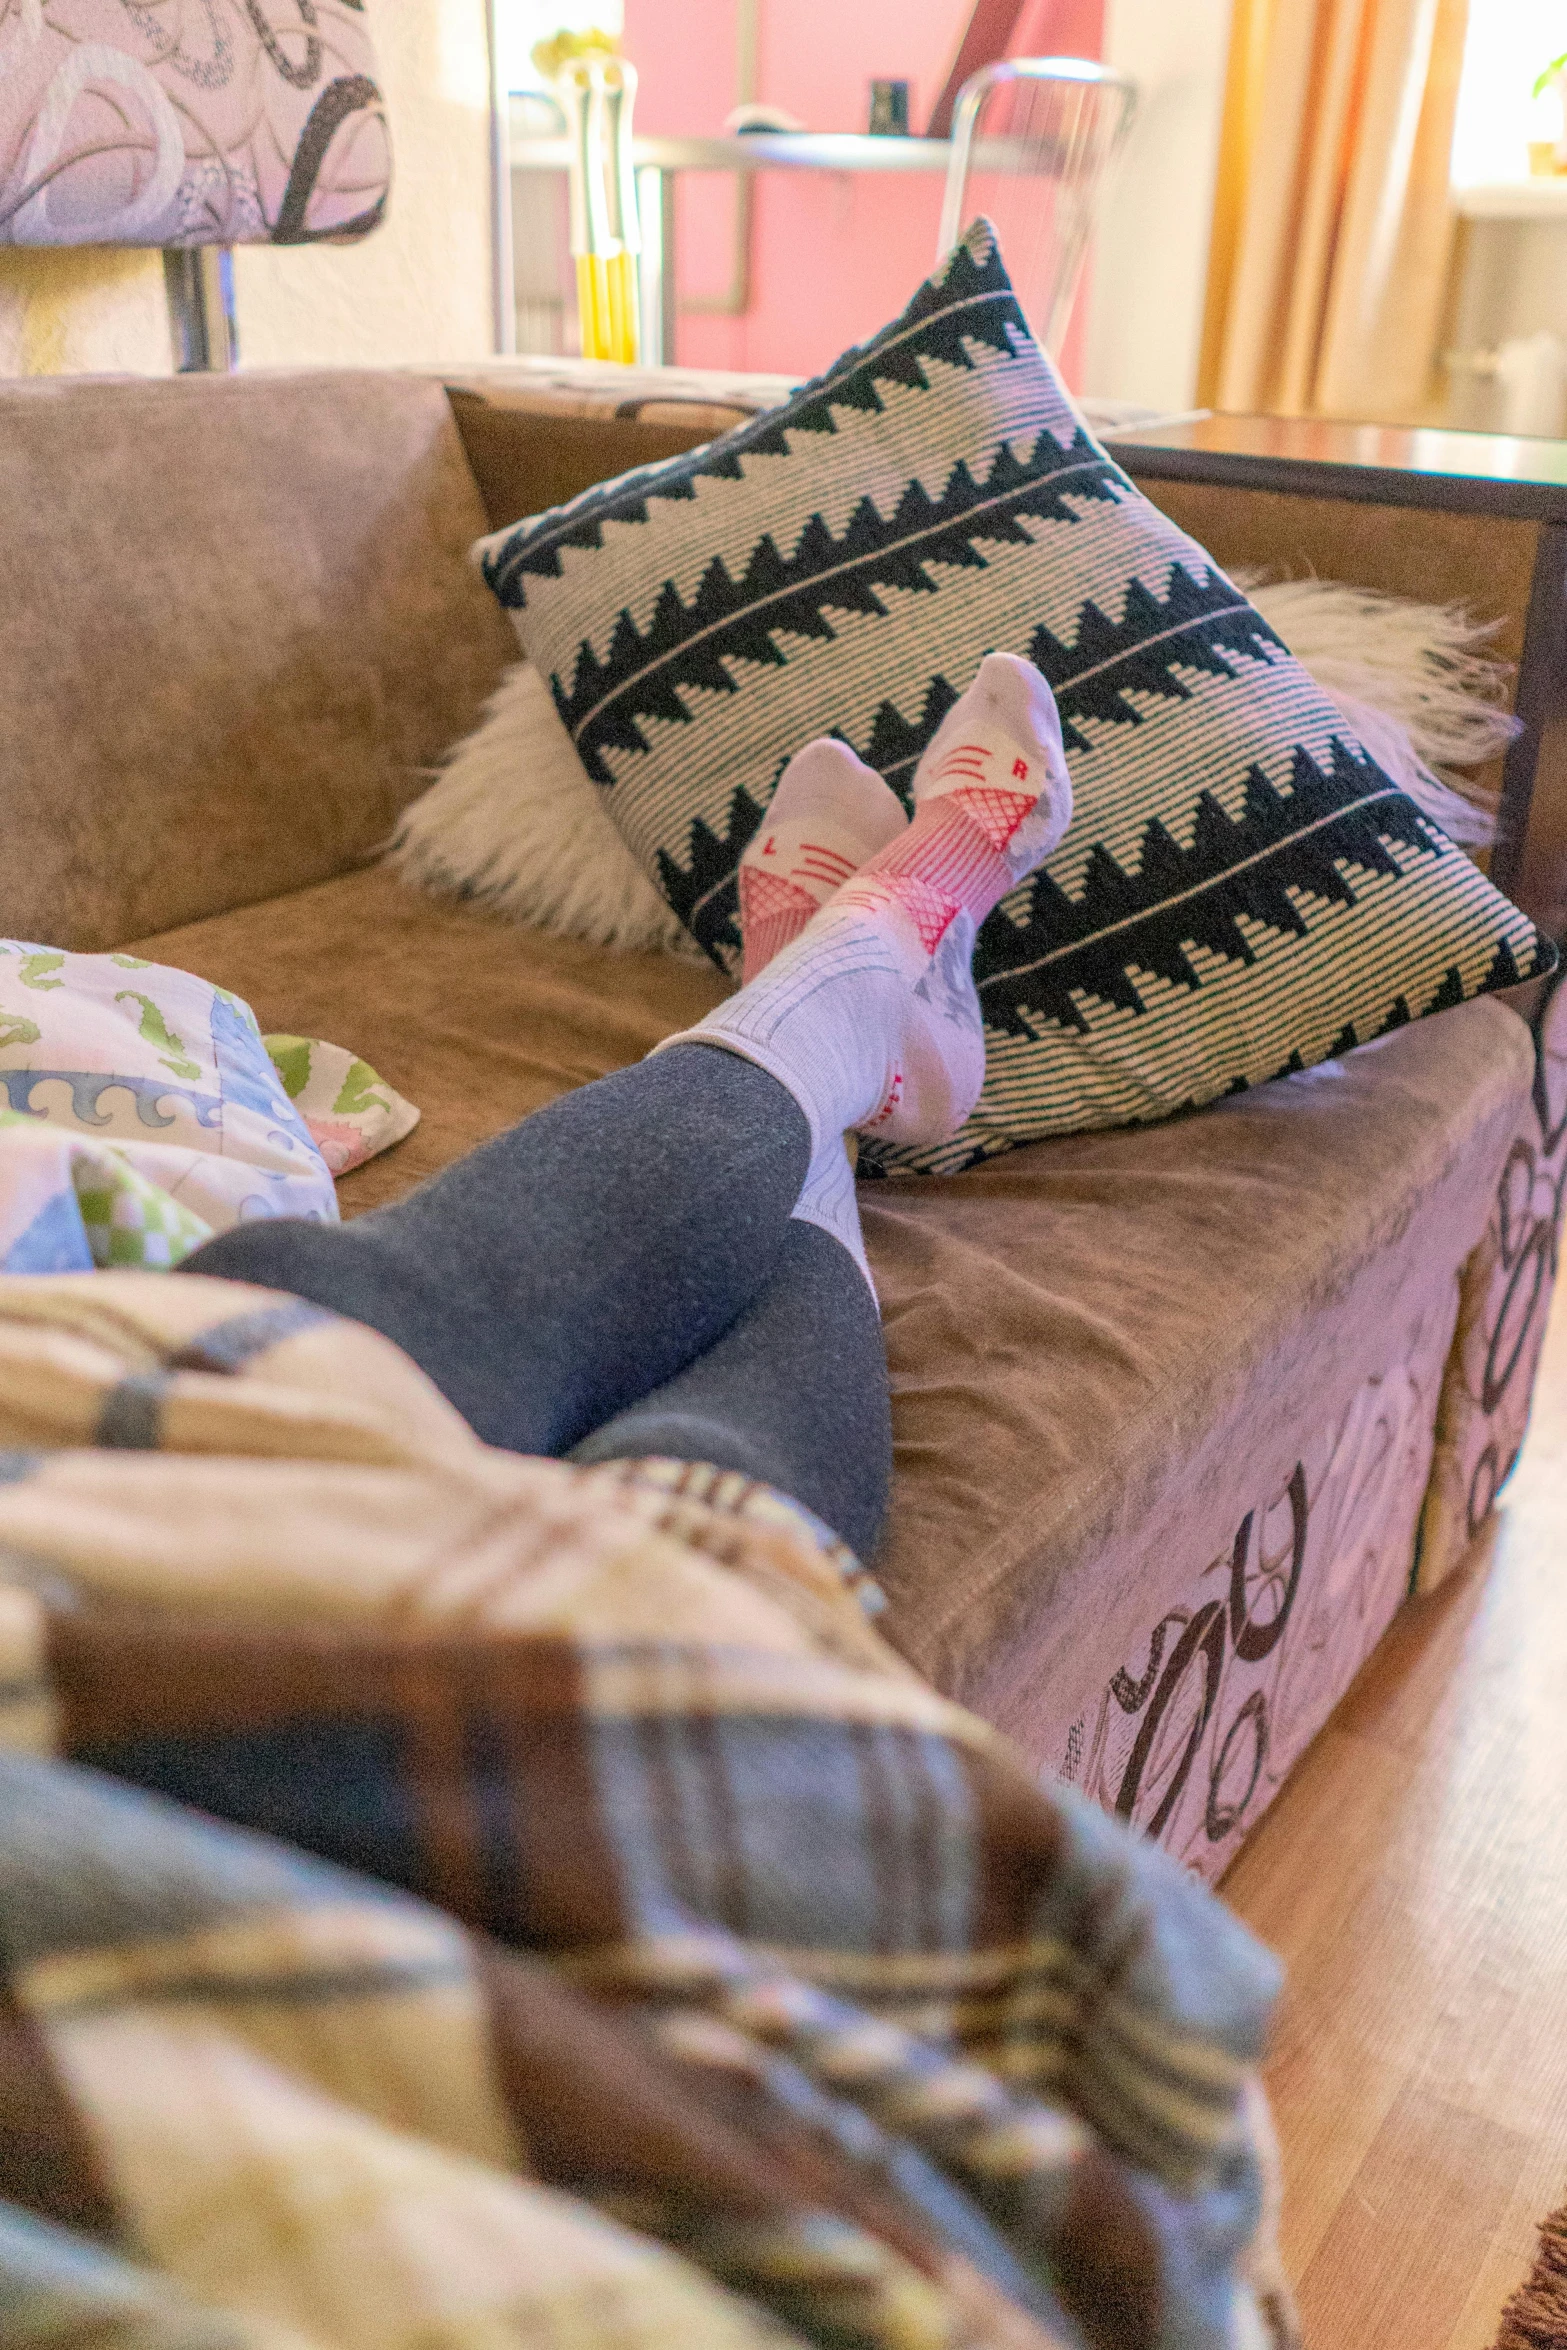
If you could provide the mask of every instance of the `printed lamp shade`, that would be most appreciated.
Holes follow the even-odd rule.
[[[170,247],[266,242],[296,244],[362,237],[383,217],[390,177],[389,140],[362,0],[0,0],[0,243],[73,246],[97,243]]]

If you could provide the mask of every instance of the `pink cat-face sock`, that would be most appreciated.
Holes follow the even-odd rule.
[[[743,853],[739,871],[740,918],[743,944],[743,980],[749,982],[796,938],[831,895],[874,856],[908,829],[908,819],[901,802],[882,778],[841,741],[823,737],[807,745],[786,766],[760,828]]]
[[[915,819],[844,883],[764,969],[678,1041],[704,1041],[749,1058],[784,1085],[808,1117],[814,1152],[805,1190],[841,1195],[845,1131],[853,1130],[923,1145],[951,1138],[975,1106],[984,1075],[983,1029],[971,968],[975,932],[994,906],[1056,847],[1071,820],[1071,790],[1053,696],[1036,670],[1012,655],[991,654],[940,728],[915,773]],[[813,1216],[851,1247],[869,1280],[863,1256],[834,1224]]]

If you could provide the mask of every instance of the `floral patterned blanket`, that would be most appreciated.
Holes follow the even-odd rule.
[[[0,1272],[39,1273],[118,1267],[167,1270],[213,1234],[251,1216],[287,1216],[336,1221],[335,1178],[404,1138],[420,1114],[351,1052],[321,1040],[261,1033],[248,1004],[194,975],[126,953],[80,954],[0,938]]]

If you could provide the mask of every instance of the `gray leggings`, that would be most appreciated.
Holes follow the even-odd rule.
[[[873,1552],[885,1514],[892,1462],[886,1360],[876,1307],[850,1255],[820,1228],[791,1219],[809,1157],[809,1128],[793,1098],[764,1071],[718,1048],[683,1045],[559,1098],[399,1201],[339,1228],[289,1220],[255,1221],[216,1237],[179,1268],[292,1292],[380,1330],[416,1361],[486,1442],[518,1452],[586,1461],[661,1455],[730,1467],[791,1494],[821,1516],[862,1558]]]

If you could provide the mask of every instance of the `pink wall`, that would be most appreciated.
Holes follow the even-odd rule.
[[[902,307],[933,260],[941,197],[940,178],[762,174],[756,182],[751,309],[743,316],[685,315],[676,356],[685,365],[811,373],[875,330]],[[758,97],[790,111],[815,130],[863,130],[871,78],[897,75],[911,82],[911,121],[921,131],[938,94],[969,12],[969,0],[761,0]],[[734,0],[625,0],[625,48],[640,70],[637,128],[646,132],[716,134],[735,100]],[[681,286],[687,297],[721,292],[728,282],[733,256],[733,181],[692,174],[683,179],[679,226]],[[1103,0],[1028,0],[1012,48],[1020,54],[1100,54]]]

